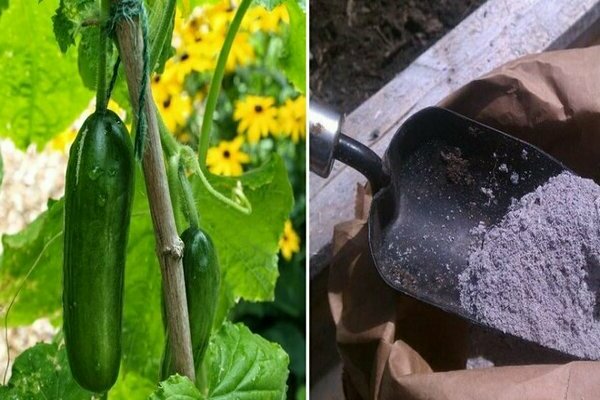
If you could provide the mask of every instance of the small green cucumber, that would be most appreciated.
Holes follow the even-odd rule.
[[[218,301],[220,282],[220,268],[216,252],[213,243],[208,234],[198,228],[190,227],[182,233],[181,238],[184,244],[183,264],[192,346],[193,356],[195,369],[198,370],[203,360],[208,344]],[[167,337],[161,370],[161,380],[167,379],[171,375],[175,373],[173,369],[169,341]]]

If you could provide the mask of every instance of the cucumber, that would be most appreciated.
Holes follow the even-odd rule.
[[[208,344],[217,306],[220,283],[220,269],[216,252],[213,243],[208,234],[199,228],[191,227],[182,233],[181,238],[184,244],[183,264],[193,355],[195,370],[197,371],[202,363]],[[160,379],[164,380],[175,373],[172,366],[169,340],[167,335],[166,343],[162,361],[161,374]]]
[[[64,334],[70,368],[77,383],[85,389],[102,394],[112,387],[118,377],[121,357],[121,329],[123,298],[123,286],[126,251],[134,185],[134,161],[131,141],[124,124],[113,111],[95,112],[86,119],[71,147],[66,177],[64,233],[63,290]]]

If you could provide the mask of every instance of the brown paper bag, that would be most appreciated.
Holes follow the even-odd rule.
[[[370,196],[359,192],[356,219],[337,226],[334,231],[333,250],[334,255],[330,270],[329,301],[336,328],[338,348],[344,365],[343,382],[347,399],[421,399],[452,400],[483,399],[519,400],[528,399],[600,399],[600,362],[577,362],[549,365],[527,365],[465,370],[472,327],[464,320],[400,294],[387,286],[380,278],[372,262],[368,249],[366,223]],[[468,84],[444,100],[440,105],[497,128],[534,144],[560,160],[580,175],[600,181],[600,46],[584,49],[566,50],[528,56],[509,63]]]

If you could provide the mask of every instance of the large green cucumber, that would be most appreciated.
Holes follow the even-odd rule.
[[[74,378],[83,388],[98,393],[106,392],[115,382],[118,376],[121,356],[121,329],[125,259],[134,186],[134,159],[130,137],[123,123],[114,112],[108,110],[92,114],[85,121],[71,147],[66,177],[64,235],[63,282],[64,334],[69,363]]]
[[[183,266],[191,336],[194,363],[196,371],[200,366],[207,348],[214,319],[218,299],[220,283],[220,268],[215,248],[208,234],[198,228],[190,227],[182,233],[181,238],[184,244]],[[161,381],[176,373],[173,369],[169,340],[167,335],[166,343],[161,370]]]

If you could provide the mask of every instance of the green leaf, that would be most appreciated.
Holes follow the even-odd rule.
[[[203,366],[206,374],[206,381],[205,396],[200,392],[188,378],[175,375],[161,383],[157,391],[148,400],[253,400],[257,399],[266,400],[281,400],[285,398],[286,392],[286,382],[288,374],[287,366],[289,362],[287,354],[276,344],[271,343],[259,336],[251,333],[248,328],[241,324],[225,323],[218,332],[211,337]]]
[[[285,4],[288,10],[290,21],[289,31],[287,37],[287,53],[282,60],[282,66],[287,76],[294,84],[299,91],[306,95],[306,14],[296,0],[285,0]]]
[[[149,35],[148,39],[150,48],[150,70],[155,71],[162,72],[165,63],[174,53],[171,46],[174,23],[174,18],[169,19],[169,25],[166,31],[161,32],[161,26],[163,18],[168,15],[164,14],[171,10],[174,17],[175,7],[174,0],[146,0],[148,11],[148,27]],[[169,8],[171,6],[174,8]]]
[[[62,288],[60,277],[62,273],[62,246],[63,200],[50,204],[48,210],[39,217],[22,231],[14,235],[4,235],[2,239],[4,251],[0,259],[0,304],[9,304],[13,299],[22,283],[25,282],[19,295],[10,311],[8,322],[11,326],[31,324],[35,319],[45,316],[50,317],[54,325],[60,322],[61,299],[60,295]],[[31,274],[24,280],[30,270]]]
[[[130,371],[126,373],[121,373],[117,383],[110,389],[109,399],[114,400],[120,399],[125,400],[147,400],[149,394],[153,392],[156,388],[156,379],[150,379],[139,376],[137,373]]]
[[[63,344],[51,343],[39,343],[24,352],[16,359],[12,369],[12,375],[6,387],[0,387],[0,400],[49,399],[74,400],[89,400],[94,398],[93,394],[81,388],[73,379],[68,364],[66,352]]]
[[[79,74],[84,85],[89,89],[95,91],[97,86],[98,72],[100,39],[99,37],[100,33],[98,29],[88,29],[82,32],[78,47],[78,59],[77,59]],[[112,42],[109,42],[108,53],[107,51],[106,76],[108,82],[112,77],[113,71],[117,56],[116,48],[112,47]],[[127,91],[125,80],[121,74],[120,82],[113,90],[113,99],[115,92],[124,86]],[[128,98],[123,102],[119,102],[119,105],[129,111],[128,107],[129,103]]]
[[[252,400],[256,399],[269,400],[281,400],[285,398],[289,358],[279,345],[271,343],[259,336],[252,333],[248,328],[241,324],[225,323],[215,336],[211,337],[204,364],[204,368],[206,372],[207,399],[234,400]]]
[[[201,399],[203,398],[200,392],[189,378],[177,375],[173,375],[166,380],[160,383],[159,387],[149,398],[149,400],[188,400]]]
[[[55,44],[50,19],[53,13],[53,1],[44,1],[38,4],[27,1],[12,1],[0,20],[0,65],[4,66],[0,79],[0,92],[2,96],[0,103],[0,136],[10,137],[21,149],[34,142],[42,147],[49,139],[69,126],[87,105],[92,94],[80,84],[77,72],[75,53],[71,52],[62,54]]]
[[[71,18],[71,14],[67,8],[64,0],[61,0],[54,16],[52,16],[54,34],[57,42],[62,52],[65,53],[71,45],[75,45],[75,37],[76,23]]]
[[[284,2],[284,0],[255,0],[254,3],[262,6],[269,10],[271,10]]]
[[[284,320],[279,320],[265,330],[259,333],[266,339],[280,344],[290,357],[291,362],[290,367],[291,372],[300,376],[305,376],[305,354],[306,344],[303,333],[294,325]]]
[[[80,29],[81,24],[84,20],[98,15],[98,8],[95,0],[60,0],[59,6],[52,17],[54,35],[62,52],[65,53],[71,45],[75,45],[76,39]],[[97,31],[97,28],[86,28]]]
[[[195,7],[206,5],[210,5],[218,3],[221,0],[177,0],[177,4],[178,8],[182,11],[182,15],[185,19],[189,16]]]
[[[77,58],[79,74],[85,86],[91,90],[95,90],[98,74],[99,35],[99,31],[96,29],[87,29],[82,34],[78,46],[78,60]]]
[[[296,400],[305,400],[306,398],[306,387],[304,386],[302,386],[297,390],[296,395]]]
[[[292,192],[283,161],[277,156],[261,167],[238,178],[228,178],[212,176],[210,180],[214,187],[222,193],[229,194],[239,179],[242,183],[246,194],[253,207],[253,213],[246,215],[226,206],[207,192],[198,178],[192,181],[201,221],[200,225],[209,233],[215,243],[222,270],[222,287],[216,327],[224,316],[224,308],[232,306],[232,301],[242,298],[252,301],[262,301],[273,300],[275,284],[278,276],[278,244],[284,224],[293,204]]]
[[[0,0],[0,17],[4,11],[9,7],[9,1],[7,0]]]

